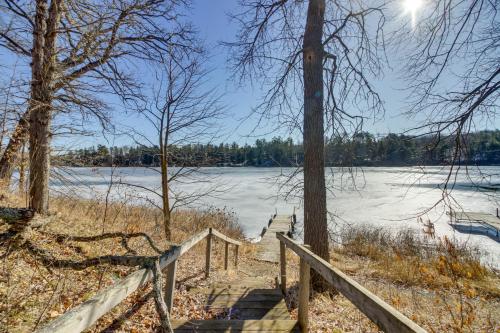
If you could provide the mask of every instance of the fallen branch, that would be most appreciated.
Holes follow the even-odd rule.
[[[152,266],[153,276],[153,282],[154,296],[156,308],[158,313],[160,317],[161,326],[164,333],[174,333],[171,326],[169,312],[164,300],[163,293],[162,281],[163,281],[161,269],[159,259],[157,259]]]

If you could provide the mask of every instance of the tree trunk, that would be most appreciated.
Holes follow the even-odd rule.
[[[2,185],[7,187],[9,186],[13,171],[15,168],[21,147],[27,142],[28,135],[29,129],[29,108],[22,116],[19,121],[16,127],[9,140],[9,142],[5,149],[1,159],[0,160],[0,178]]]
[[[171,240],[171,219],[169,199],[169,189],[168,166],[168,162],[166,153],[166,149],[161,142],[161,150],[160,154],[161,160],[161,170],[162,192],[162,207],[164,230],[166,239],[169,241]],[[162,138],[159,139],[162,141]]]
[[[325,4],[325,0],[309,0],[303,47],[304,108],[304,126],[303,133],[304,155],[304,241],[311,246],[312,251],[329,262],[329,253],[327,219],[324,158],[324,119],[323,96],[323,66],[324,50],[322,41]],[[313,271],[311,277],[313,288],[318,291],[324,291],[329,287],[319,274]]]
[[[47,0],[37,0],[36,5],[34,40],[34,49],[32,53],[32,87],[30,123],[30,178],[29,194],[30,200],[30,207],[39,213],[44,214],[48,212],[49,196],[50,152],[50,126],[52,109],[53,79],[56,63],[56,45],[57,29],[60,19],[60,0],[52,0],[47,14]]]
[[[19,191],[22,196],[24,196],[25,190],[25,151],[26,145],[23,145],[21,151],[19,166],[19,182],[18,187],[19,185]]]
[[[50,126],[51,108],[46,106],[37,110],[30,118],[30,186],[29,190],[30,200],[30,207],[39,213],[44,214],[48,213],[49,195],[49,190],[48,190],[50,170]]]

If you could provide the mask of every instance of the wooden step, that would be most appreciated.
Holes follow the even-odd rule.
[[[209,303],[217,301],[218,302],[225,302],[234,301],[232,302],[241,301],[280,301],[284,297],[280,294],[261,294],[251,291],[252,292],[241,294],[212,294],[208,295],[208,301]]]
[[[301,332],[297,321],[293,320],[172,320],[174,332]]]
[[[266,300],[260,301],[231,300],[220,300],[216,300],[206,305],[211,308],[224,308],[247,309],[269,309],[279,307],[286,309],[286,304],[284,299],[277,301]]]
[[[240,309],[236,308],[231,310],[231,319],[273,319],[278,320],[276,319],[281,319],[285,320],[290,319],[290,314],[286,308],[280,307],[275,308],[267,309],[258,309],[246,308]]]
[[[221,283],[217,283],[210,286],[213,288],[217,288],[235,290],[256,289],[275,289],[270,287],[263,283],[245,283],[231,284],[225,283],[227,284]]]
[[[243,295],[251,293],[253,294],[268,295],[282,295],[281,289],[272,289],[252,288],[244,287],[240,288],[232,287],[216,287],[214,288],[194,288],[189,290],[190,293],[194,293],[210,295]]]

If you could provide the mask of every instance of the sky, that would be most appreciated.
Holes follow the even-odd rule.
[[[188,16],[199,32],[199,36],[205,41],[210,55],[206,66],[212,70],[207,79],[223,96],[222,103],[227,107],[228,115],[224,120],[225,131],[217,138],[218,142],[236,142],[240,144],[254,143],[257,137],[269,139],[275,136],[291,136],[296,142],[301,140],[298,133],[290,135],[286,130],[275,132],[275,126],[263,125],[253,132],[257,122],[255,117],[243,122],[241,120],[251,113],[252,108],[257,105],[262,95],[259,85],[247,82],[240,86],[231,78],[232,73],[227,64],[228,57],[227,49],[221,46],[218,42],[234,40],[238,28],[236,23],[231,22],[227,14],[238,12],[238,0],[193,0],[193,7]],[[381,135],[401,132],[415,125],[415,120],[406,118],[403,114],[408,108],[407,97],[407,91],[403,90],[405,83],[398,75],[398,65],[385,69],[383,77],[377,79],[374,84],[385,103],[385,114],[376,121],[366,122],[364,126],[364,130]],[[82,147],[101,144],[122,146],[133,144],[132,140],[126,135],[119,136],[105,135],[96,130],[96,135],[89,137],[69,137],[55,138],[54,143],[59,146]],[[131,127],[142,133],[151,133],[151,127],[146,121],[135,113],[127,110],[115,98],[107,96],[106,100],[112,109],[113,121],[126,127]],[[152,72],[139,66],[135,71],[153,79]],[[495,119],[487,128],[500,128],[500,119]],[[5,58],[5,54],[0,53],[4,63],[12,65],[14,60]],[[389,58],[389,62],[398,63],[393,59]],[[401,18],[411,20],[411,16]]]
[[[188,15],[206,44],[210,55],[206,65],[211,69],[209,77],[210,84],[216,87],[223,96],[222,103],[227,107],[228,115],[224,120],[225,130],[215,141],[222,142],[236,142],[240,144],[253,144],[257,138],[270,139],[275,136],[291,137],[296,141],[302,141],[299,133],[290,133],[285,130],[276,132],[276,127],[263,124],[255,130],[257,119],[253,117],[242,121],[258,103],[262,95],[259,84],[247,82],[240,86],[232,77],[232,72],[227,63],[228,57],[227,49],[220,45],[221,41],[233,41],[238,28],[236,24],[229,19],[228,14],[238,12],[238,5],[236,0],[195,0],[191,11]],[[383,79],[374,83],[385,102],[386,113],[380,120],[365,123],[365,130],[375,134],[383,135],[392,132],[401,132],[414,123],[401,115],[407,106],[405,102],[406,92],[401,90],[402,82],[393,72],[385,71]],[[108,135],[80,138],[71,138],[70,146],[75,147],[90,146],[99,144],[114,145],[134,144],[127,136],[112,136]],[[151,132],[150,125],[142,118],[136,114],[130,113],[124,116],[123,107],[118,103],[112,102],[116,121],[143,133]],[[62,145],[68,145],[68,138],[63,138],[56,142]]]

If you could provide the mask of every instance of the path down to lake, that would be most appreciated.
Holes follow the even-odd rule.
[[[228,311],[226,319],[210,320],[173,320],[172,324],[175,332],[301,332],[300,327],[297,321],[291,319],[282,291],[277,288],[270,288],[268,280],[262,276],[268,275],[269,263],[280,262],[280,243],[275,234],[279,232],[288,232],[293,217],[285,215],[275,215],[270,223],[266,232],[257,246],[257,251],[255,257],[257,261],[251,267],[237,268],[235,281],[219,281],[206,288],[195,288],[189,291],[195,294],[200,293],[206,295],[205,302],[205,307],[210,309]]]
[[[275,215],[267,230],[259,243],[257,243],[257,248],[256,259],[277,263],[280,261],[280,241],[276,238],[276,233],[282,232],[286,234],[289,232],[292,221],[292,216],[288,215]]]

